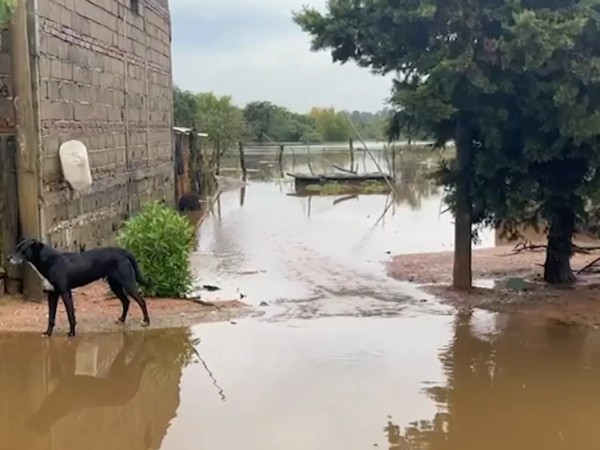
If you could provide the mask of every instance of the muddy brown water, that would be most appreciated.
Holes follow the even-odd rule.
[[[264,311],[264,316],[227,323],[198,325],[193,328],[107,334],[83,334],[71,340],[59,335],[49,339],[27,334],[0,335],[0,449],[29,450],[159,449],[163,450],[230,449],[399,449],[462,450],[598,449],[600,434],[592,423],[600,412],[597,387],[600,376],[600,331],[559,325],[518,315],[500,315],[481,311],[457,312],[407,284],[387,279],[382,265],[391,253],[448,249],[452,238],[450,220],[439,216],[439,193],[423,190],[417,205],[399,202],[383,223],[375,225],[385,205],[386,196],[366,196],[333,205],[333,197],[313,197],[310,214],[306,198],[288,196],[290,185],[251,179],[241,207],[239,190],[225,192],[212,215],[200,229],[198,250],[194,256],[195,271],[203,283],[221,285],[220,295],[246,294],[245,300]],[[481,245],[491,245],[494,236],[485,236]]]
[[[173,449],[363,449],[376,447],[394,449],[597,449],[600,435],[593,423],[600,408],[596,393],[600,366],[600,335],[597,331],[535,323],[516,316],[508,317],[476,312],[471,317],[435,314],[388,318],[330,318],[281,322],[240,321],[237,325],[223,324],[200,325],[189,330],[153,331],[128,335],[83,335],[70,342],[63,336],[44,341],[37,335],[0,338],[0,417],[1,449]]]

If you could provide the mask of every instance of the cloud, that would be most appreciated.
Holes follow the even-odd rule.
[[[210,2],[206,0],[170,0],[173,28],[173,62],[175,83],[183,88],[201,92],[212,91],[220,95],[231,95],[239,105],[256,100],[267,100],[299,112],[305,112],[313,106],[334,106],[342,109],[377,110],[383,107],[391,85],[390,77],[373,76],[368,70],[349,63],[345,65],[333,64],[329,52],[314,53],[310,51],[310,40],[291,19],[293,11],[301,9],[306,0],[239,0],[233,1],[217,0]],[[315,6],[324,6],[323,0]]]

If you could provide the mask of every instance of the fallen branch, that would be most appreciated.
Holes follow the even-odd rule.
[[[389,209],[393,206],[394,202],[394,197],[392,197],[388,203],[387,198],[386,200],[386,205],[382,213],[377,220],[371,229],[371,230],[375,228],[385,217]]]
[[[588,254],[592,252],[600,250],[600,246],[595,246],[583,247],[575,245],[573,247],[575,253]]]
[[[355,175],[357,174],[357,172],[352,170],[346,169],[336,164],[332,164],[333,167],[338,170],[343,172],[348,173]]]
[[[547,245],[545,245],[539,244],[541,245],[534,244],[529,241],[524,241],[526,242],[516,244],[514,247],[512,252],[507,254],[506,256],[510,256],[514,255],[519,254],[522,252],[529,251],[538,251],[547,249]]]
[[[219,287],[212,285],[204,285],[203,284],[202,289],[206,290],[210,292],[219,291],[220,289]]]
[[[600,257],[598,257],[591,262],[586,265],[576,273],[579,274],[580,274],[587,270],[591,268],[599,262],[600,262]]]
[[[549,247],[545,244],[534,244],[529,241],[525,241],[525,242],[517,244],[513,249],[513,251],[504,256],[510,256],[518,254],[522,252],[529,251],[538,251],[545,250]],[[572,248],[574,253],[581,254],[591,254],[592,252],[600,250],[600,246],[581,246],[573,244]]]

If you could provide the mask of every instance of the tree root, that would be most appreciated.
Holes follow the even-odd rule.
[[[512,252],[503,256],[512,256],[529,251],[535,252],[536,251],[544,251],[547,249],[547,245],[539,244],[534,244],[530,241],[526,241],[515,246]],[[573,253],[589,255],[596,251],[600,250],[600,246],[583,246],[573,245]],[[600,257],[597,257],[576,272],[574,273],[577,275],[588,272],[600,263]],[[536,264],[537,266],[544,267],[544,264]],[[564,280],[569,282],[572,280]]]
[[[544,251],[547,249],[547,245],[543,244],[534,244],[530,241],[526,241],[515,245],[512,252],[504,256],[512,256],[523,252],[532,251]],[[573,244],[573,253],[580,254],[591,254],[592,252],[600,250],[600,246],[580,246]]]

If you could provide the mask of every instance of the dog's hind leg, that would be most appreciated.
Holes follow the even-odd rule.
[[[150,320],[145,300],[142,297],[139,292],[136,280],[136,274],[134,268],[130,262],[126,261],[125,263],[121,263],[113,273],[110,278],[112,278],[120,284],[121,284],[122,288],[127,295],[133,298],[140,307],[142,311],[143,317],[142,326],[147,326],[150,324]]]
[[[130,301],[129,299],[123,290],[121,283],[112,277],[108,277],[107,281],[113,293],[118,297],[122,304],[122,315],[117,319],[116,323],[120,324],[125,323],[129,309]]]
[[[68,336],[71,337],[75,336],[76,332],[76,323],[74,305],[71,291],[69,290],[60,293],[67,313],[69,324],[69,331]]]
[[[140,307],[142,311],[143,317],[142,326],[150,326],[150,320],[148,312],[146,303],[142,296],[140,295],[137,287],[134,282],[124,286],[125,292],[133,298]]]
[[[58,303],[58,298],[59,296],[57,292],[53,291],[47,291],[48,313],[48,323],[47,330],[43,333],[43,337],[44,336],[50,337],[52,335],[55,324],[56,315]]]

